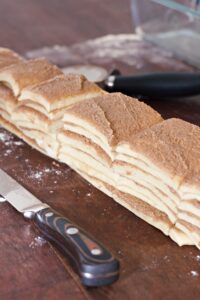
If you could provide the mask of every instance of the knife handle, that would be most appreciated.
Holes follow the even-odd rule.
[[[87,286],[101,286],[110,284],[117,280],[119,276],[119,262],[98,242],[81,229],[66,218],[58,214],[57,212],[50,208],[45,208],[35,213],[34,218],[34,223],[36,224],[43,236],[54,244],[68,257],[70,262],[80,277],[83,284]]]
[[[105,82],[106,88],[109,92],[119,91],[128,94],[139,96],[152,97],[156,98],[160,97],[165,98],[181,97],[192,96],[200,94],[200,73],[153,73],[138,75],[129,76],[125,76],[119,75],[120,76],[113,75],[109,76]]]

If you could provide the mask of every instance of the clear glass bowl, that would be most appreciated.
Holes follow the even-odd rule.
[[[137,33],[147,40],[169,51],[173,52],[173,54],[195,66],[200,67],[200,0],[181,0],[177,1],[163,0],[131,0],[131,9],[135,28]]]

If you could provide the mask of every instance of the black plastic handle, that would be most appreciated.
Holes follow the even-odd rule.
[[[160,97],[165,98],[181,97],[192,96],[200,94],[200,73],[152,73],[148,74],[131,76],[115,76],[112,79],[114,85],[106,86],[106,89],[112,92],[114,91],[118,91],[138,96],[152,97],[156,98]],[[109,78],[105,82],[109,82]]]
[[[60,215],[55,211],[50,208],[45,208],[35,214],[34,221],[46,239],[52,241],[64,254],[68,256],[70,262],[80,277],[83,284],[87,286],[101,286],[110,284],[117,280],[119,276],[119,262],[98,242],[66,218]]]

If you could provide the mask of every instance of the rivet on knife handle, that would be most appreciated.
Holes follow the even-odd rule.
[[[55,211],[50,208],[45,208],[35,213],[34,221],[46,238],[54,243],[63,253],[67,255],[75,270],[80,276],[83,284],[87,286],[100,286],[110,284],[117,280],[119,276],[119,262],[98,242],[87,234],[80,228],[74,225],[66,218],[60,215]]]

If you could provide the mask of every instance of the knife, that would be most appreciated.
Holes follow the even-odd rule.
[[[1,169],[0,170],[0,195],[7,201],[19,212],[23,214],[27,219],[32,219],[34,223],[45,238],[50,241],[69,258],[69,261],[80,277],[81,280],[84,285],[90,287],[101,286],[110,284],[117,280],[119,276],[119,263],[106,248],[76,225],[66,218],[58,213],[46,204],[42,202],[17,182]]]
[[[88,65],[78,65],[76,66],[66,67],[62,69],[65,74],[71,73],[84,75],[91,81],[98,83],[101,87],[110,92],[122,92],[129,95],[133,95],[139,97],[166,98],[172,98],[194,96],[200,94],[200,73],[198,72],[183,73],[177,72],[159,73],[148,73],[136,75],[121,75],[118,70],[114,70],[109,74],[106,69],[98,66]]]

